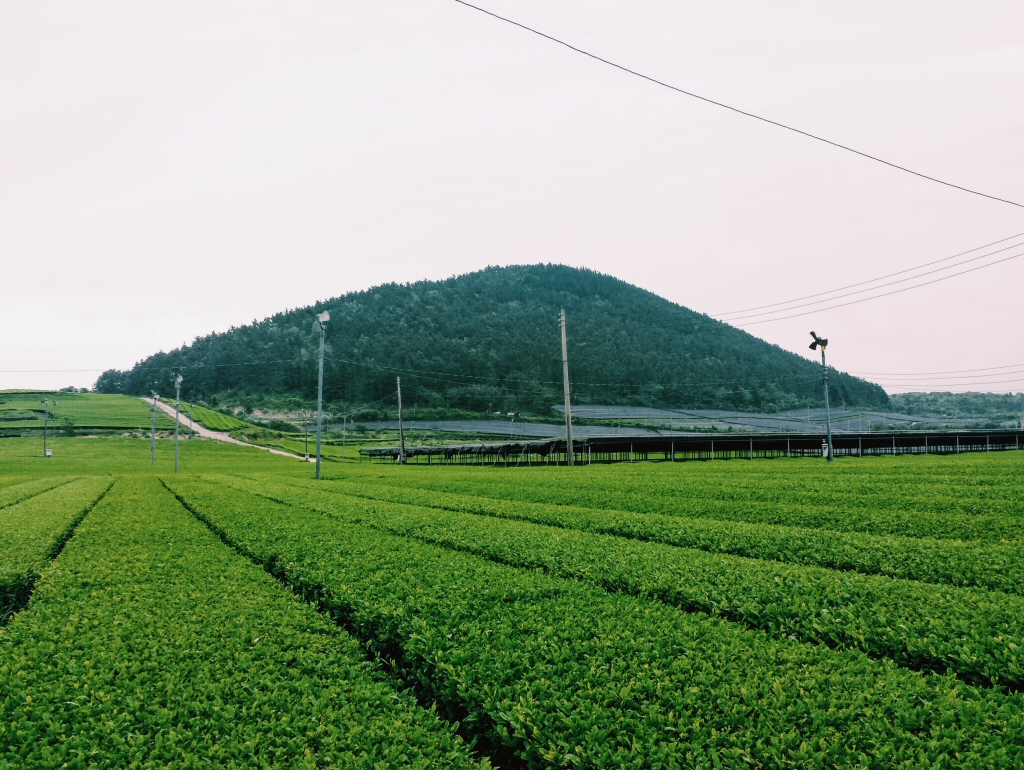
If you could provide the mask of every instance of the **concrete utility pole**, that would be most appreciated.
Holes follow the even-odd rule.
[[[834,455],[832,437],[830,423],[830,412],[828,382],[828,373],[826,362],[825,350],[828,343],[827,339],[820,339],[812,330],[810,333],[814,340],[809,347],[813,350],[820,345],[821,349],[824,390],[826,410],[827,450],[827,462],[834,462]]]
[[[306,411],[302,409],[303,419],[303,427],[305,443],[304,460],[308,462],[309,458],[308,447],[308,415]]]
[[[55,399],[54,404],[54,414],[55,422],[59,417],[59,401]]]
[[[574,460],[570,395],[569,374],[567,354],[566,321],[565,310],[561,309],[560,316],[564,396],[566,425],[566,449],[567,465],[574,466]]]
[[[329,312],[325,311],[317,316],[317,320],[319,324],[321,333],[320,339],[319,360],[318,394],[317,429],[316,452],[316,471],[315,476],[318,481],[321,477],[321,449],[323,414],[322,406],[323,392],[323,373],[325,342],[325,325],[330,319]]]
[[[176,395],[175,426],[175,458],[174,471],[177,475],[179,467],[179,440],[180,408],[180,389],[183,378],[179,373],[175,381]]]
[[[49,401],[44,399],[44,458],[50,456],[47,446],[48,432],[48,411]]]
[[[157,393],[153,390],[153,403],[151,408],[152,416],[151,441],[151,464],[155,465],[155,439],[157,415]]]
[[[343,432],[342,455],[342,460],[345,460],[345,456],[347,433],[347,415],[343,415]]]
[[[400,377],[397,377],[397,392],[398,414],[398,418],[400,438],[400,446],[399,463],[406,463],[406,458],[403,423],[402,418],[402,407],[401,388]]]

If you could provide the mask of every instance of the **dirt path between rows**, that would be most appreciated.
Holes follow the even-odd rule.
[[[206,428],[193,421],[193,431],[200,437],[267,451],[271,453],[302,461],[303,458],[280,449],[255,445],[235,439],[226,433],[214,431]],[[175,408],[157,400],[157,406],[173,418],[175,414]],[[182,432],[187,430],[185,423],[188,417],[183,415],[182,422]],[[152,407],[152,400],[143,398],[142,400],[148,407]]]

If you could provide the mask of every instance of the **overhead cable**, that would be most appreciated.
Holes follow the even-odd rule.
[[[916,271],[928,267],[955,259],[959,257],[1009,241],[1024,237],[1024,232],[947,257],[895,272],[833,289],[797,298],[787,301],[720,313],[710,313],[709,315],[716,317],[735,316],[739,314],[778,307],[780,312],[786,312],[781,306],[790,305],[807,300],[832,294],[849,289],[874,283],[893,277]],[[967,260],[957,264],[963,264],[1010,249],[1022,244],[1015,244],[985,255]],[[955,265],[951,265],[934,272],[955,267]],[[901,280],[914,280],[913,277]],[[831,300],[825,299],[820,302],[826,302]],[[862,291],[870,291],[873,289],[866,289]]]
[[[732,325],[742,328],[744,327],[809,315],[815,313],[838,308],[845,307],[904,292],[947,280],[951,278],[973,272],[1024,256],[1024,251],[1016,254],[982,265],[911,286],[847,302],[788,315]]]
[[[927,180],[972,194],[1018,207],[1024,208],[1024,204],[971,189],[930,176],[845,145],[794,127],[729,105],[678,87],[626,67],[577,47],[569,43],[521,23],[465,1],[466,0],[453,0],[457,3],[534,34],[565,47],[573,51],[632,75],[676,92],[757,120],[804,136]]]

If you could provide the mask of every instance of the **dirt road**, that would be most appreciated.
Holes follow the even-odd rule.
[[[262,450],[301,461],[304,459],[294,454],[278,449],[250,444],[233,438],[229,434],[210,430],[198,424],[193,422],[193,431],[201,437]],[[157,400],[157,406],[173,418],[175,414],[175,408]],[[188,431],[188,415],[181,415],[182,433]],[[152,406],[152,400],[143,398],[143,402],[148,406]]]

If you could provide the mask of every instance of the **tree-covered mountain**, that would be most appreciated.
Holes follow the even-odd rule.
[[[488,269],[442,281],[384,285],[320,302],[314,306],[283,312],[253,324],[201,337],[177,350],[153,355],[126,371],[108,370],[97,380],[97,391],[144,395],[154,389],[171,394],[175,372],[184,374],[183,396],[194,399],[282,396],[316,397],[319,335],[313,315],[328,309],[324,390],[326,401],[354,405],[379,401],[392,409],[396,375],[401,375],[404,405],[547,414],[562,399],[559,309],[566,309],[573,402],[767,411],[824,403],[818,364],[612,277],[588,270],[556,265],[530,265]],[[890,403],[882,387],[833,371],[830,391],[837,404],[883,407]]]

